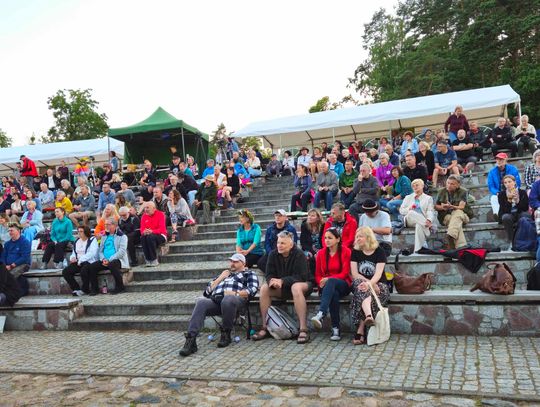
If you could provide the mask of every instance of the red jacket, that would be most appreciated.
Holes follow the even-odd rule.
[[[320,286],[320,282],[322,278],[335,278],[343,280],[350,286],[352,282],[350,274],[351,255],[351,251],[348,247],[342,246],[341,249],[341,262],[337,253],[328,260],[328,269],[327,266],[327,249],[319,250],[316,256],[316,261],[315,280],[318,286]]]
[[[357,222],[355,218],[350,215],[346,211],[345,216],[346,221],[342,232],[341,241],[343,246],[352,249],[354,244],[355,235],[357,228]],[[325,246],[324,235],[327,229],[331,227],[333,222],[333,218],[329,217],[324,227],[322,245],[324,249]]]
[[[26,157],[22,159],[22,163],[21,176],[32,177],[38,177],[38,173],[34,162],[28,158]]]
[[[156,210],[152,216],[148,215],[149,214],[144,213],[141,219],[140,226],[140,231],[142,236],[145,229],[151,229],[154,234],[160,234],[167,237],[167,232],[165,215],[162,211]]]

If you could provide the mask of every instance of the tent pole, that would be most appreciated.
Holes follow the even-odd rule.
[[[183,155],[183,159],[186,160],[185,147],[184,139],[184,135],[183,126],[181,129],[182,145]]]

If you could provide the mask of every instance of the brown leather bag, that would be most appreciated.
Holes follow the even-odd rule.
[[[425,273],[417,277],[410,276],[402,273],[396,273],[394,279],[394,284],[398,293],[403,294],[421,294],[430,289],[432,284],[433,273]]]
[[[506,263],[490,263],[487,267],[494,265],[494,267],[486,272],[479,282],[474,285],[470,290],[471,291],[480,290],[487,293],[505,295],[513,294],[515,289],[516,279],[514,275]]]

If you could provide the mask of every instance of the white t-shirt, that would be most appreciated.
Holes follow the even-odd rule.
[[[379,210],[376,216],[372,218],[368,217],[366,214],[362,214],[360,217],[358,226],[366,226],[372,228],[391,227],[391,220],[389,214],[381,210]],[[378,242],[384,241],[382,242],[392,243],[392,234],[386,235],[382,235],[375,233],[375,236]]]
[[[86,252],[86,248],[88,241],[83,241],[82,239],[78,239],[75,246],[75,251],[77,255],[77,258],[80,259]]]
[[[311,161],[311,159],[310,155],[305,155],[307,156],[300,155],[297,160],[297,164],[309,168],[309,165]]]

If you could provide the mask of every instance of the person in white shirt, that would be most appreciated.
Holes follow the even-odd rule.
[[[292,157],[291,152],[287,149],[284,153],[284,157],[282,163],[283,164],[282,169],[282,174],[285,175],[293,175],[295,171],[295,164],[294,157]]]
[[[311,167],[310,166],[311,161],[311,157],[309,154],[309,150],[307,147],[303,147],[300,151],[300,155],[298,157],[297,161],[297,165],[301,165],[307,168]]]
[[[82,226],[78,228],[78,237],[73,246],[73,251],[70,257],[70,263],[67,267],[63,269],[62,274],[64,278],[69,285],[74,296],[81,296],[90,293],[89,280],[89,276],[88,272],[91,264],[99,259],[98,246],[97,239],[91,233],[89,226]],[[82,281],[82,288],[75,279],[75,275],[80,273]]]

